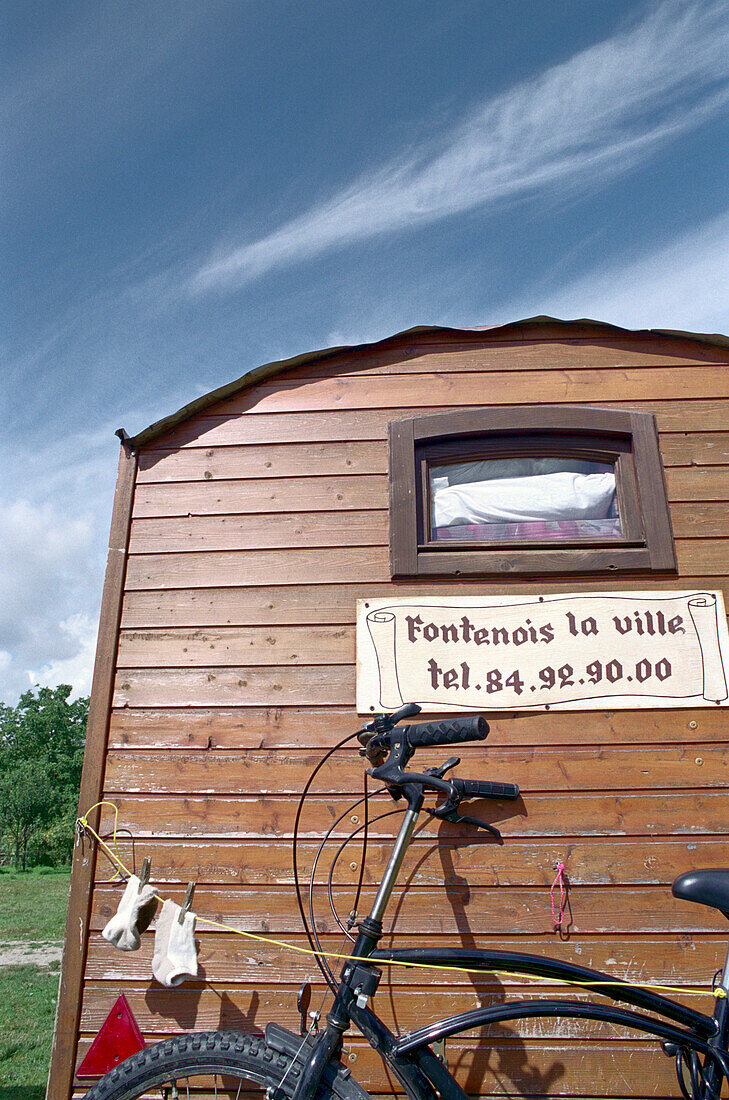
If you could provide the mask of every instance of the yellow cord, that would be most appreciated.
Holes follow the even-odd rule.
[[[122,862],[117,843],[118,808],[114,803],[106,801],[94,804],[78,821],[84,830],[92,835],[110,860],[117,865],[117,869],[130,877],[132,873]],[[719,999],[728,995],[720,985],[711,990],[703,988],[677,987],[666,985],[628,982],[617,979],[613,981],[585,981],[552,978],[539,976],[534,982],[592,988],[597,987],[627,987],[673,993],[680,995],[714,996]],[[371,958],[328,951],[318,951],[273,938],[241,930],[200,916],[196,914],[197,923],[294,952],[319,958],[352,961],[372,962]],[[88,822],[88,814],[98,806],[111,805],[115,812],[113,840],[115,851],[114,853]],[[451,965],[395,960],[377,959],[378,964],[472,974],[478,972],[466,967]],[[487,972],[507,977],[523,979],[528,976],[515,971],[493,969]],[[163,898],[156,894],[157,901],[164,902]]]
[[[89,831],[93,832],[88,823],[88,815],[92,813],[97,807],[108,806],[112,807],[114,814],[113,841],[115,853],[114,859],[118,865],[115,871],[114,879],[117,875],[121,876],[122,868],[126,874],[130,874],[123,866],[117,840],[118,818],[119,811],[117,805],[111,801],[103,800],[94,804],[88,809],[83,817],[77,820]],[[102,844],[101,838],[97,837],[97,840]]]

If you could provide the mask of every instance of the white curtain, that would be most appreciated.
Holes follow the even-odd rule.
[[[560,520],[601,519],[609,516],[615,493],[615,475],[610,472],[587,474],[571,472],[560,472],[533,476],[496,479],[448,486],[438,485],[440,478],[433,479],[433,521],[436,528],[455,524],[477,524]]]

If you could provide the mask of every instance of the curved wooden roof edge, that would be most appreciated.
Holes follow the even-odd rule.
[[[175,412],[155,422],[130,438],[121,428],[117,434],[123,435],[127,444],[136,449],[175,427],[183,421],[224,399],[261,381],[301,366],[326,360],[342,353],[381,348],[406,337],[434,334],[451,334],[456,335],[473,334],[506,335],[525,328],[534,329],[545,326],[564,326],[565,330],[581,327],[593,328],[596,333],[675,337],[685,338],[699,343],[729,348],[729,337],[721,334],[708,334],[679,330],[655,329],[628,329],[605,322],[587,318],[567,320],[542,315],[492,326],[469,326],[457,327],[433,325],[415,326],[376,341],[357,345],[345,345],[308,352],[288,359],[272,362],[253,368],[240,377],[193,400]]]

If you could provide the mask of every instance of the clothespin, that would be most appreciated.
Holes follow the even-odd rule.
[[[178,918],[179,925],[184,925],[184,920],[191,907],[196,885],[195,882],[190,882],[187,887],[181,909]]]
[[[149,881],[151,869],[151,857],[145,857],[143,861],[142,867],[139,879],[138,893],[140,894]]]

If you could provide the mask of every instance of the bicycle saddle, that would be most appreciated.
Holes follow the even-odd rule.
[[[729,869],[705,869],[689,871],[676,878],[672,886],[672,892],[675,897],[705,905],[718,909],[729,919]]]

